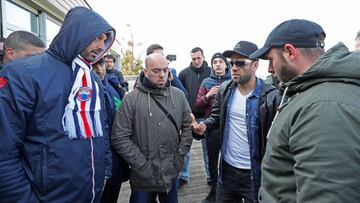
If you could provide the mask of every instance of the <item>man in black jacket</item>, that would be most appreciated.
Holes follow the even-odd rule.
[[[186,68],[179,73],[179,78],[188,93],[187,99],[191,108],[192,112],[197,120],[204,118],[205,111],[195,108],[196,98],[201,84],[204,79],[209,77],[211,72],[211,68],[210,68],[205,60],[204,51],[199,47],[195,47],[190,51],[191,61],[190,66]],[[190,152],[186,155],[183,169],[180,174],[179,181],[179,188],[183,185],[188,182],[189,178]],[[205,139],[203,139],[202,142],[203,157],[208,184],[210,184],[210,174],[208,168],[207,148]]]
[[[199,124],[195,123],[192,126],[195,133],[202,135],[210,132],[215,129],[220,128],[221,142],[221,159],[219,169],[220,172],[216,195],[216,202],[239,202],[243,200],[247,203],[250,202],[257,202],[257,195],[260,184],[260,165],[265,149],[267,132],[270,127],[271,123],[276,111],[276,108],[280,102],[280,96],[277,89],[272,85],[266,84],[263,80],[256,77],[255,72],[258,66],[258,60],[249,60],[249,55],[258,49],[254,43],[245,41],[241,41],[235,45],[234,50],[224,51],[223,56],[231,58],[232,74],[232,80],[223,83],[220,88],[210,117]]]

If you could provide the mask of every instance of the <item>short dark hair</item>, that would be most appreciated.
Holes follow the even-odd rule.
[[[27,47],[26,46],[32,45],[31,46],[42,48],[46,48],[46,47],[42,40],[31,32],[23,31],[14,31],[5,39],[4,44],[4,48],[11,48],[15,50],[23,50]]]
[[[108,58],[113,59],[113,60],[115,64],[116,60],[115,56],[111,55],[112,54],[108,54],[103,57],[104,58]]]
[[[157,44],[153,44],[151,45],[147,48],[146,55],[150,55],[150,54],[154,53],[155,50],[159,50],[159,49],[163,50],[163,47],[161,45]]]
[[[190,53],[195,53],[200,51],[203,55],[204,55],[204,54],[203,50],[199,47],[196,47],[192,49]]]
[[[105,63],[104,58],[100,58],[96,63],[92,64],[92,66],[99,65],[101,66]]]
[[[314,61],[322,55],[323,55],[325,51],[324,48],[320,47],[312,47],[308,48],[298,48],[303,55],[308,59]],[[281,55],[281,51],[282,52],[284,51],[284,47],[278,47],[274,48],[276,49],[278,54]]]

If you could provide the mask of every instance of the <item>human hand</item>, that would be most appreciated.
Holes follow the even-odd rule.
[[[205,135],[204,134],[206,130],[206,125],[202,122],[198,123],[200,124],[197,123],[195,118],[193,114],[191,113],[190,115],[192,119],[191,127],[193,131],[197,134],[201,135]]]
[[[213,86],[206,95],[206,98],[209,98],[215,96],[219,90],[220,86]]]

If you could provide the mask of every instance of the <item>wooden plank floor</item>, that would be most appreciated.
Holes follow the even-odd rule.
[[[194,140],[192,145],[191,152],[190,172],[190,176],[189,183],[180,188],[178,192],[179,196],[179,203],[200,203],[207,195],[210,190],[210,186],[207,185],[203,159],[202,155],[202,151],[201,142]],[[119,197],[118,203],[128,203],[129,201],[130,193],[129,182],[123,183],[123,185]]]

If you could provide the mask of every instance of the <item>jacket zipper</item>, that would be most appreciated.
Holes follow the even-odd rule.
[[[90,138],[91,150],[91,159],[92,175],[92,198],[91,203],[93,203],[95,198],[95,175],[94,160],[94,155],[93,144],[93,140],[94,139]]]

